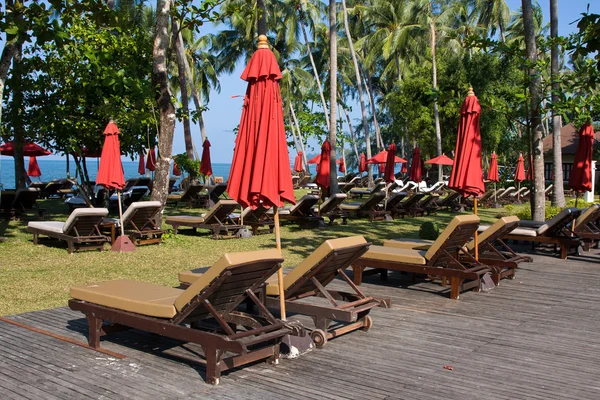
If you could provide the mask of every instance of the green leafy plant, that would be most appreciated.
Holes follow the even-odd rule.
[[[190,178],[193,180],[197,178],[200,174],[200,160],[192,160],[187,157],[186,153],[182,153],[174,156],[174,159],[177,164],[178,168],[189,174]]]
[[[440,232],[440,228],[437,223],[428,221],[421,224],[419,231],[419,238],[429,240],[436,240],[439,236]]]

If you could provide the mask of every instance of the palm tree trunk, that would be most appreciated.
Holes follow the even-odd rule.
[[[329,0],[329,32],[330,46],[329,50],[330,60],[330,111],[329,134],[329,140],[331,145],[330,168],[330,181],[329,196],[338,193],[336,166],[336,142],[337,126],[336,122],[337,116],[337,74],[338,70],[337,61],[337,32],[336,9],[336,0]]]
[[[534,159],[534,182],[533,209],[532,216],[535,221],[545,221],[545,194],[543,140],[541,125],[540,102],[540,78],[536,71],[535,66],[537,62],[537,49],[535,37],[532,8],[531,0],[522,0],[523,22],[525,37],[526,52],[529,63],[533,67],[528,71],[529,75],[530,109],[531,120],[532,148]]]
[[[369,127],[363,93],[361,78],[358,63],[348,22],[347,9],[345,0],[342,0],[344,21],[345,30],[354,66],[357,85],[357,90],[359,94],[359,99],[361,107],[362,119],[365,136],[367,158],[371,158],[371,149]],[[373,180],[372,168],[368,168],[368,178],[369,186],[372,184]],[[331,95],[333,100],[334,95]],[[331,101],[335,104],[334,100]],[[331,120],[335,122],[335,119]]]
[[[7,43],[4,47],[1,54],[0,59],[0,99],[3,99],[3,95],[5,86],[6,79],[8,78],[8,73],[14,57],[18,50],[16,44],[12,43]],[[2,120],[2,104],[0,101],[0,127]]]
[[[563,184],[562,157],[562,151],[560,131],[562,123],[560,115],[553,109],[552,112],[553,138],[553,179],[552,206],[565,207],[565,202]],[[551,47],[551,63],[552,103],[555,104],[559,99],[557,93],[561,89],[558,81],[559,67],[559,51],[557,43],[553,43]],[[558,0],[550,0],[551,35],[552,39],[558,37]]]
[[[431,40],[432,71],[433,77],[433,90],[437,92],[437,77],[436,54],[436,34],[435,25],[432,21],[430,24]],[[436,135],[436,144],[437,148],[438,156],[442,156],[442,151],[441,130],[440,126],[438,104],[436,99],[433,106],[434,110],[435,129]],[[442,181],[442,166],[438,164],[438,181]]]
[[[356,142],[356,140],[351,121],[348,111],[342,106],[340,106],[345,115],[348,127],[351,137],[356,156],[357,158],[357,162],[361,161],[360,160],[360,156]]]
[[[309,173],[308,160],[307,155],[305,150],[303,137],[301,133],[300,127],[298,121],[296,117],[295,111],[290,101],[289,106],[290,110],[296,129],[298,136],[299,141],[301,150],[303,154],[304,169],[305,168],[307,172],[308,173]]]
[[[181,34],[177,22],[173,16],[172,19],[172,40],[174,44],[176,55],[176,59],[178,71],[178,77],[180,89],[181,105],[181,110],[183,118],[184,138],[187,157],[192,161],[194,158],[194,149],[191,131],[189,109],[189,102],[188,87],[185,66],[186,57],[182,39],[180,42]]]
[[[158,0],[157,6],[156,29],[153,46],[153,63],[152,82],[154,86],[158,88],[157,97],[157,101],[159,112],[160,124],[158,142],[158,148],[159,154],[153,184],[151,199],[165,204],[168,194],[169,171],[176,117],[175,108],[171,98],[171,92],[169,88],[169,83],[167,65],[167,51],[169,44],[169,34],[168,34],[171,0]]]
[[[14,137],[14,152],[15,182],[15,188],[20,189],[25,188],[27,178],[24,159],[24,146],[25,134],[23,116],[23,96],[21,80],[21,73],[22,45],[18,43],[16,52],[14,55],[12,73],[14,77],[14,87],[12,96],[13,109],[15,110]]]
[[[364,77],[367,94],[369,98],[375,131],[378,150],[379,151],[383,150],[385,147],[383,140],[381,136],[380,127],[377,118],[376,105],[374,99],[372,87],[371,82],[371,76],[364,72]]]

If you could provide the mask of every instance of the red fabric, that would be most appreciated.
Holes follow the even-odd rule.
[[[248,82],[232,163],[227,189],[228,194],[242,206],[256,208],[261,205],[267,208],[274,206],[283,206],[284,201],[295,203],[289,156],[283,117],[283,106],[278,82],[281,77],[281,73],[274,55],[270,49],[257,49],[240,78]]]
[[[205,139],[205,140],[203,144],[203,150],[201,160],[200,173],[206,176],[209,176],[213,174],[210,153],[210,147],[211,145],[208,139]]]
[[[321,161],[321,154],[319,154],[309,160],[308,163],[309,164],[317,164],[317,170],[319,165]],[[340,164],[340,160],[336,160],[336,164]]]
[[[83,147],[82,150],[82,155],[86,157],[87,158],[100,158],[101,156],[101,150],[99,151],[95,151],[91,150],[86,147]]]
[[[39,177],[42,175],[38,164],[35,156],[30,156],[29,161],[28,167],[27,174],[30,177]]]
[[[303,171],[303,167],[302,160],[303,154],[302,152],[298,152],[294,162],[294,171],[298,172],[302,172]]]
[[[406,174],[408,171],[408,162],[404,162],[403,164],[402,162],[401,171],[399,171],[403,174]]]
[[[178,167],[177,163],[175,161],[173,165],[173,170],[172,172],[174,176],[181,176],[181,171]]]
[[[358,167],[359,169],[359,173],[362,173],[367,171],[367,167],[365,154],[363,153],[361,153],[360,159]]]
[[[23,148],[23,156],[32,156],[36,157],[41,156],[46,156],[51,154],[51,152],[34,143],[29,142],[25,140]],[[0,154],[7,156],[14,156],[14,141],[10,141],[1,146],[0,147]]]
[[[329,140],[325,140],[321,148],[322,150],[319,164],[318,165],[318,170],[317,175],[315,179],[315,183],[320,186],[327,189],[330,185],[330,160],[331,146]]]
[[[518,182],[521,182],[525,180],[524,157],[520,153],[517,163],[514,180]]]
[[[155,147],[153,147],[149,149],[147,158],[146,163],[146,168],[150,171],[155,171],[156,167],[156,154],[154,148]]]
[[[395,181],[394,171],[395,161],[397,148],[396,144],[391,143],[387,150],[387,160],[385,166],[384,175],[384,179],[386,183],[391,183]]]
[[[339,165],[339,172],[344,173],[346,172],[345,163],[343,158],[340,158],[337,162]]]
[[[491,157],[491,161],[489,167],[487,175],[487,180],[495,182],[499,182],[498,169],[497,156],[495,152],[494,152]]]
[[[530,156],[529,159],[529,167],[526,172],[526,179],[530,181],[533,180],[533,157]]]
[[[144,155],[143,151],[140,155],[138,166],[138,172],[140,175],[144,175],[146,171],[145,170],[145,162]]]
[[[454,163],[450,177],[448,186],[458,192],[465,196],[472,195],[475,197],[480,196],[484,191],[482,159],[481,148],[480,119],[481,108],[477,98],[478,97],[474,96],[467,96],[460,110],[460,118],[458,128],[458,133],[456,142]]]
[[[367,164],[384,164],[388,162],[388,155],[386,150],[383,150],[376,155],[367,160]],[[401,163],[406,162],[408,161],[396,156],[395,155],[394,159],[394,163]]]
[[[568,183],[569,187],[578,192],[582,192],[591,191],[592,187],[591,174],[592,155],[595,137],[593,128],[590,123],[586,123],[579,131],[579,141]]]
[[[95,184],[101,185],[109,189],[121,189],[124,187],[125,183],[124,175],[120,155],[119,131],[117,125],[113,122],[109,122],[104,132],[105,139],[100,159],[100,163]]]
[[[379,175],[383,175],[385,171],[386,164],[376,164],[378,165],[378,169]]]
[[[410,171],[409,180],[419,183],[422,181],[422,165],[420,151],[420,147],[416,147],[413,151]]]
[[[427,161],[425,161],[425,164],[440,165],[445,165],[450,166],[454,164],[453,160],[443,154],[442,155],[431,159]]]

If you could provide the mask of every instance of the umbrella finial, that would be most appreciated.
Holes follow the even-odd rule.
[[[266,35],[260,35],[259,34],[257,47],[258,49],[269,48],[268,39]]]
[[[472,87],[469,87],[468,90],[467,96],[475,96],[474,92]]]

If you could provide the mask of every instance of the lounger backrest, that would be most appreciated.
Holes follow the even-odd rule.
[[[252,287],[257,287],[265,282],[277,269],[283,261],[280,251],[275,249],[232,253],[226,253],[182,293],[175,301],[174,305],[179,312],[183,311],[190,302],[199,296],[205,295],[217,311],[232,310],[246,298],[246,290]],[[195,317],[209,312],[203,306],[199,306],[194,312]],[[212,287],[220,277],[224,279],[219,286]],[[228,277],[223,276],[230,273]],[[212,293],[208,294],[211,289]]]
[[[223,223],[232,212],[238,207],[238,203],[233,200],[221,200],[211,208],[204,217],[204,224],[218,224]]]
[[[600,205],[596,204],[593,204],[584,211],[581,214],[575,221],[575,231],[579,231],[579,230],[584,228],[587,224],[596,220],[600,218]]]
[[[561,231],[568,224],[580,215],[580,210],[576,208],[568,208],[563,210],[558,214],[549,220],[541,226],[536,230],[538,236],[553,236]]]
[[[386,184],[383,180],[382,181],[375,183],[374,187],[371,189],[371,193],[376,193],[380,191],[385,188]]]
[[[479,225],[480,218],[475,215],[461,215],[453,218],[452,220],[440,235],[433,243],[424,256],[428,261],[428,263],[436,262],[437,263],[447,263],[451,257],[457,254],[459,249],[463,248],[477,230]]]
[[[108,214],[108,210],[105,208],[78,208],[73,211],[63,226],[63,233],[69,235],[87,236],[93,234],[95,228]]]
[[[347,198],[347,194],[338,193],[337,194],[331,195],[326,201],[322,203],[319,209],[320,213],[328,213],[333,211]]]
[[[448,206],[458,198],[462,195],[461,194],[457,192],[452,192],[452,193],[445,197],[443,202],[442,203],[443,206]]]
[[[399,205],[405,209],[412,207],[422,200],[426,195],[425,193],[420,192],[414,194],[408,198],[403,202]]]
[[[494,243],[496,240],[501,239],[508,234],[513,230],[518,227],[520,219],[515,216],[510,216],[506,217],[502,217],[488,228],[479,234],[478,238],[478,242],[479,246],[486,243]],[[466,246],[469,251],[473,250],[475,246],[475,240],[471,240]]]
[[[386,208],[388,210],[395,208],[406,196],[406,192],[399,192],[393,194],[387,199]]]
[[[496,197],[501,198],[506,196],[510,193],[515,190],[515,187],[510,187],[508,188],[507,188],[500,194]]]
[[[362,210],[368,210],[375,209],[376,206],[385,198],[386,194],[383,192],[376,192],[372,194],[371,193],[370,197],[361,203],[360,208]]]
[[[312,215],[312,208],[315,206],[319,199],[319,197],[315,195],[304,195],[290,210],[290,215]]]
[[[13,208],[24,209],[31,209],[34,205],[39,196],[40,192],[36,189],[30,188],[22,189],[17,190],[15,198],[13,204]]]
[[[267,209],[261,206],[257,207],[259,208],[253,210],[251,207],[247,207],[242,211],[241,216],[243,218],[243,222],[246,223],[256,222],[260,222],[264,217],[266,215]]]
[[[284,277],[284,294],[286,299],[292,296],[296,296],[314,291],[316,287],[311,278],[315,278],[323,287],[328,284],[338,275],[337,271],[351,266],[352,263],[363,255],[369,249],[369,243],[361,236],[354,236],[327,240]]]
[[[479,199],[479,201],[484,201],[488,199],[493,196],[494,191],[492,188],[491,190],[487,190]]]
[[[2,191],[0,194],[0,209],[3,210],[10,210],[14,201],[16,194],[14,191]]]
[[[191,200],[195,198],[204,188],[205,187],[201,184],[191,184],[185,191],[182,195],[180,200],[183,201]]]
[[[162,209],[162,203],[158,201],[139,201],[131,204],[127,210],[123,215],[123,220],[124,228],[142,229],[146,226],[148,221],[154,217]]]
[[[220,197],[226,190],[227,186],[227,184],[223,183],[219,183],[219,184],[212,186],[209,190],[209,196],[216,198]]]

